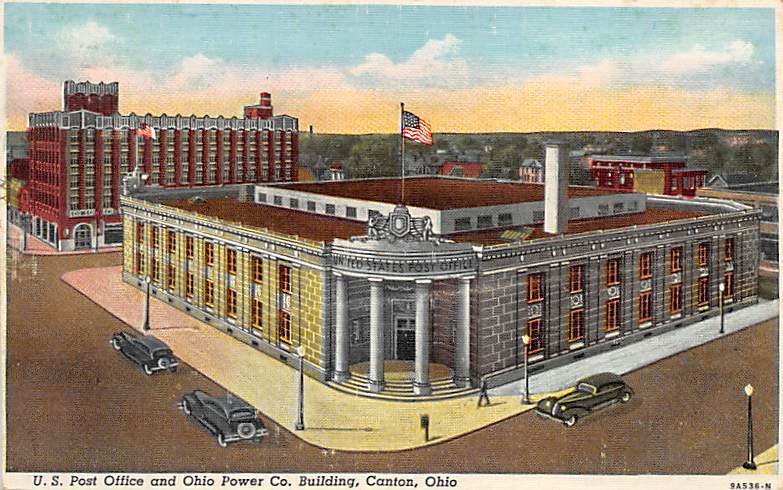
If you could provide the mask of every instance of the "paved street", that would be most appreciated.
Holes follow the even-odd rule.
[[[148,378],[109,348],[107,341],[112,332],[127,327],[58,279],[66,271],[119,264],[119,254],[57,257],[22,257],[9,251],[8,432],[8,471],[379,471],[587,473],[728,473],[744,461],[745,399],[741,388],[750,381],[758,390],[754,398],[755,445],[760,452],[772,446],[777,440],[777,320],[762,323],[631,373],[626,377],[638,395],[629,405],[613,407],[582,421],[572,430],[526,413],[457,439],[421,449],[392,453],[363,454],[322,450],[303,442],[267,419],[272,434],[259,445],[241,444],[221,450],[207,433],[189,421],[175,408],[179,394],[196,388],[219,393],[222,389],[185,365],[177,374]]]

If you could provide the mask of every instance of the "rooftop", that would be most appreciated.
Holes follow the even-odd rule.
[[[644,163],[662,163],[677,162],[679,163],[687,161],[687,156],[675,154],[665,154],[661,155],[593,155],[589,158],[594,161],[621,162]]]
[[[544,201],[544,186],[540,184],[521,183],[516,181],[476,180],[442,177],[429,176],[405,178],[405,205],[440,210],[481,207],[540,201]],[[394,204],[400,203],[402,181],[398,178],[381,178],[346,181],[334,181],[311,183],[295,183],[275,185],[279,188],[344,198],[350,198]],[[570,198],[610,195],[616,192],[585,187],[570,186],[567,193]]]
[[[218,198],[216,199],[195,200],[183,199],[162,201],[161,204],[219,219],[252,227],[321,242],[329,242],[335,238],[348,239],[353,236],[361,236],[366,234],[366,225],[361,222],[335,217],[326,216],[288,209],[240,201],[230,198]],[[607,218],[579,220],[569,222],[566,234],[572,234],[665,222],[702,216],[707,213],[654,208],[648,208],[645,212]],[[489,245],[510,242],[500,236],[504,231],[522,229],[518,226],[508,228],[466,232],[449,235],[448,238],[460,242],[470,242],[481,245]],[[547,237],[540,224],[534,227],[529,239]]]

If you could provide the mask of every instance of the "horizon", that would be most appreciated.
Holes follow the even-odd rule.
[[[775,41],[773,9],[711,8],[415,6],[359,5],[31,4],[5,3],[5,43],[7,66],[7,128],[26,129],[28,113],[60,110],[63,80],[119,81],[121,113],[240,115],[243,106],[257,103],[258,92],[271,91],[276,114],[288,113],[325,134],[394,134],[399,123],[399,101],[404,101],[407,109],[428,120],[436,133],[470,134],[495,133],[693,131],[698,129],[771,130],[775,127]],[[141,38],[145,49],[137,49]]]

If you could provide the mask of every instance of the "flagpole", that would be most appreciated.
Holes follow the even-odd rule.
[[[405,146],[403,132],[404,107],[404,103],[400,103],[401,108],[400,117],[400,143],[401,147],[400,151],[401,167],[401,204],[404,204],[405,198]]]

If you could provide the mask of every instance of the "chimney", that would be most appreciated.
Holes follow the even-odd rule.
[[[568,172],[566,162],[567,151],[565,143],[555,142],[546,143],[545,166],[545,203],[544,232],[552,234],[560,234],[565,233],[567,227],[569,215],[569,208],[567,192],[568,186]]]

